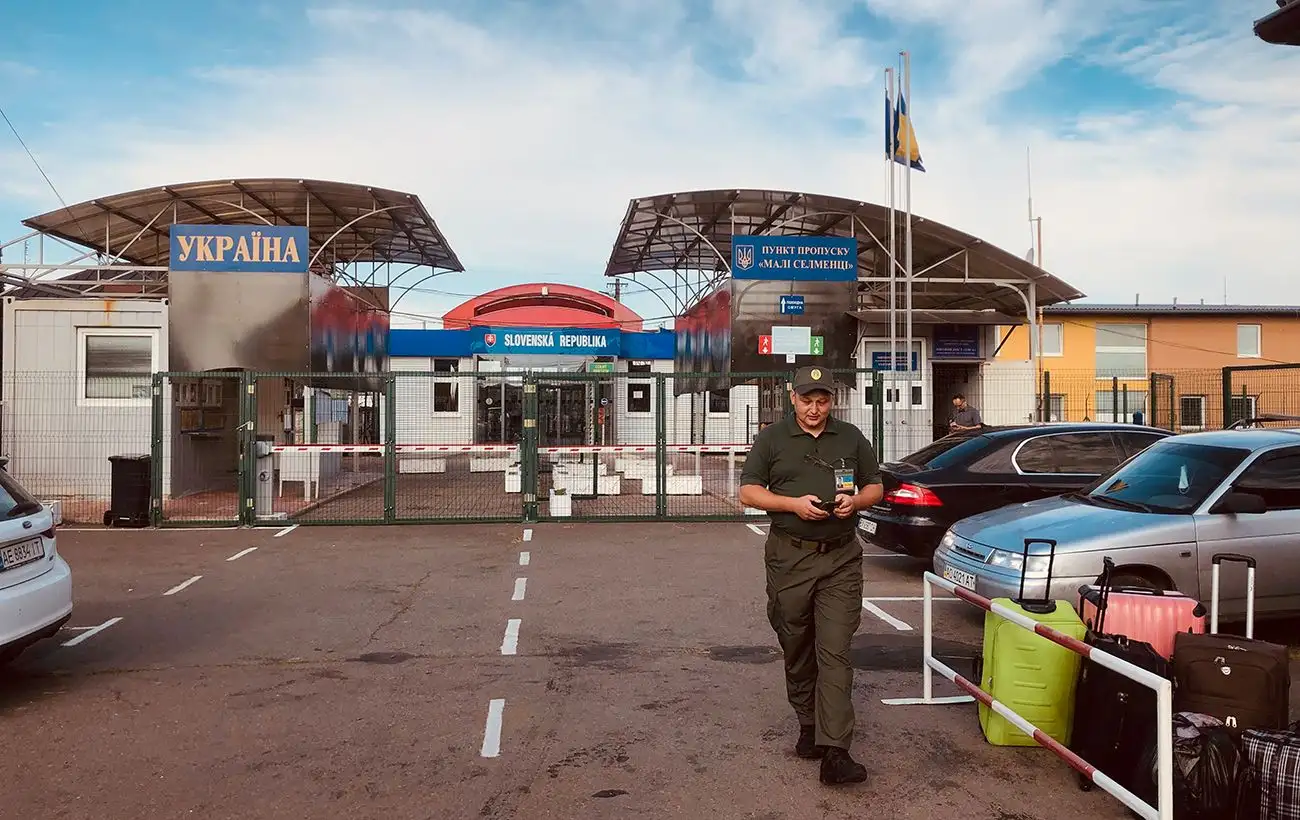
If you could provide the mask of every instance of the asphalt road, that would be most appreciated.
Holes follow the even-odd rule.
[[[921,566],[893,555],[867,557],[867,606],[854,648],[858,732],[854,753],[871,772],[865,785],[831,790],[817,782],[817,765],[792,756],[796,724],[784,697],[778,651],[764,615],[760,528],[741,524],[553,525],[293,529],[277,537],[275,530],[65,532],[59,546],[74,569],[77,605],[70,627],[0,672],[0,721],[12,772],[2,802],[7,816],[53,818],[521,818],[851,818],[1013,820],[1124,817],[1123,807],[1102,792],[1080,793],[1069,769],[1044,750],[994,748],[983,742],[973,704],[889,706],[880,699],[921,695]],[[936,650],[963,672],[980,647],[980,612],[949,599],[935,604]],[[957,694],[941,681],[935,694]]]

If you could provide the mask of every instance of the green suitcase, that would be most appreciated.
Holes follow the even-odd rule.
[[[1082,660],[1080,655],[988,611],[984,620],[981,688],[993,697],[1058,742],[1069,745],[1076,688]],[[1018,598],[997,598],[994,602],[1044,624],[1061,633],[1082,641],[1087,628],[1071,603],[1063,600],[1025,599],[1023,570]],[[987,707],[979,703],[980,724],[988,743],[1001,746],[1036,746],[1036,741]],[[1025,566],[1028,562],[1030,544],[1047,543],[1050,548],[1046,586],[1050,596],[1050,582],[1056,542],[1045,539],[1025,539]]]

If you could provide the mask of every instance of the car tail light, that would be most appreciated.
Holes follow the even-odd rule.
[[[57,525],[53,525],[41,534],[44,538],[50,539],[54,539],[56,536]]]
[[[905,483],[886,493],[884,500],[897,505],[935,507],[942,506],[942,502],[936,494],[927,488]]]

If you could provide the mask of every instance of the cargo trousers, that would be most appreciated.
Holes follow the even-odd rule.
[[[814,726],[817,745],[850,748],[855,724],[855,714],[852,702],[853,671],[849,659],[850,644],[861,622],[863,579],[862,575],[863,547],[857,536],[846,544],[823,553],[793,544],[788,537],[773,527],[765,543],[767,615],[783,651],[787,696],[802,726]]]

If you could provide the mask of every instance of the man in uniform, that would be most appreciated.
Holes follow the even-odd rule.
[[[758,432],[741,474],[740,500],[744,505],[768,511],[772,526],[765,545],[767,614],[783,651],[787,694],[801,727],[794,751],[802,758],[821,759],[820,780],[829,785],[863,782],[867,770],[849,755],[855,719],[851,697],[853,673],[848,656],[851,641],[860,623],[862,604],[862,546],[856,535],[857,512],[879,501],[884,491],[873,446],[856,426],[831,416],[834,383],[827,370],[807,366],[796,372],[791,393],[794,414]]]
[[[969,404],[963,394],[958,393],[953,396],[954,410],[950,418],[949,426],[950,432],[966,432],[980,429],[983,424],[979,411]]]

